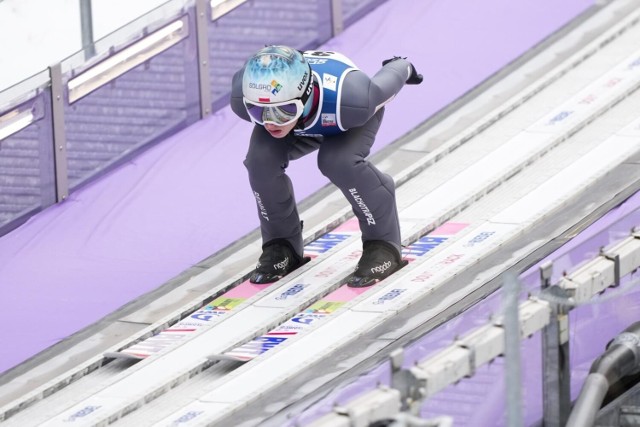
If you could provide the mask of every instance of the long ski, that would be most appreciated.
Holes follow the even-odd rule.
[[[198,331],[232,312],[249,299],[268,288],[276,284],[282,284],[282,281],[267,284],[255,285],[246,280],[218,297],[203,307],[181,320],[156,334],[119,351],[104,353],[105,357],[112,358],[141,360],[158,353],[168,348],[177,346]],[[310,256],[313,260],[321,255],[337,251],[344,242],[359,232],[357,219],[353,218],[306,245],[304,249],[305,256]]]
[[[246,343],[221,354],[208,355],[209,360],[233,360],[247,362],[307,330],[329,317],[341,307],[376,286],[356,288],[344,284],[337,289],[272,330]],[[446,223],[402,250],[402,255],[405,260],[412,262],[444,243],[451,237],[464,228],[467,224],[455,223]]]

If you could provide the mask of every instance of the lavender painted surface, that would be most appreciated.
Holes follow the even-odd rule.
[[[14,326],[0,331],[0,372],[5,371],[151,290],[257,227],[258,223],[242,162],[251,125],[237,120],[228,108],[177,134],[95,183],[75,193],[64,203],[46,210],[0,240],[0,322]],[[381,149],[475,86],[591,5],[594,0],[567,0],[559,3],[551,0],[424,1],[390,0],[323,47],[347,53],[365,72],[375,73],[383,59],[396,55],[408,56],[425,76],[424,85],[405,88],[388,108],[374,151]],[[293,162],[290,171],[299,201],[328,183],[315,168],[315,155]]]

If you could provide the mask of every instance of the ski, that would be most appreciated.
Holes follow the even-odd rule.
[[[108,352],[103,355],[108,358],[141,360],[156,354],[168,348],[177,346],[198,331],[234,311],[242,304],[259,293],[282,281],[257,285],[246,280],[218,297],[203,307],[176,323],[154,335],[116,352]],[[304,246],[304,254],[313,260],[321,255],[337,251],[344,242],[359,232],[359,226],[356,218],[352,218],[329,232]]]
[[[337,289],[275,328],[264,334],[246,343],[221,354],[214,354],[207,357],[211,360],[232,360],[247,362],[307,330],[330,316],[347,303],[376,286],[353,288],[344,283]],[[403,258],[411,263],[444,243],[454,235],[465,228],[468,224],[454,223],[446,223],[403,249],[402,254]]]

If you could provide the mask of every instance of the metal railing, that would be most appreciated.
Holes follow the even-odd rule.
[[[590,339],[589,335],[602,333],[593,329],[597,322],[592,313],[569,317],[571,311],[580,307],[597,311],[608,304],[623,310],[632,299],[631,307],[637,306],[639,281],[635,276],[640,263],[640,231],[636,226],[628,236],[603,248],[590,259],[572,267],[571,272],[553,273],[553,265],[557,262],[566,267],[566,260],[575,257],[574,262],[591,253],[588,248],[601,242],[603,232],[592,236],[583,245],[554,260],[541,264],[537,270],[539,275],[537,282],[521,286],[535,275],[535,269],[517,278],[509,272],[503,275],[502,303],[498,312],[491,314],[487,322],[451,339],[451,344],[432,352],[427,358],[403,367],[403,356],[406,348],[397,349],[389,359],[392,377],[391,386],[381,384],[354,396],[348,403],[336,407],[309,425],[319,427],[338,425],[366,425],[375,421],[399,419],[403,416],[424,417],[426,402],[446,389],[475,376],[477,372],[499,358],[503,358],[505,390],[504,397],[506,420],[494,420],[496,425],[523,426],[522,402],[520,394],[525,384],[520,366],[521,358],[526,370],[534,370],[542,376],[540,391],[530,391],[529,400],[537,392],[541,392],[542,408],[541,420],[544,426],[565,426],[571,411],[571,372],[582,359],[589,359],[592,349],[576,349],[580,356],[572,360],[569,350],[570,341],[578,342]],[[390,426],[447,425],[454,421],[453,415],[428,414],[430,419],[381,424]],[[529,354],[520,356],[520,345],[535,336],[540,342],[542,366],[534,367],[535,359]],[[637,319],[637,313],[612,313],[607,319],[624,325],[626,321]],[[475,399],[471,397],[464,401],[471,407]],[[494,388],[485,378],[483,387]],[[590,408],[591,417],[599,408]],[[615,338],[601,335],[599,340]],[[527,405],[536,407],[531,401]]]
[[[282,0],[275,9],[269,0],[170,0],[100,40],[90,43],[83,28],[83,49],[71,56],[0,93],[0,236],[7,233],[44,208],[64,200],[76,189],[94,180],[156,143],[227,105],[231,78],[251,52],[266,44],[287,44],[300,49],[316,48],[386,0],[315,0],[307,2]]]

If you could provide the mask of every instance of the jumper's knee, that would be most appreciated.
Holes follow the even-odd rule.
[[[319,153],[318,158],[318,167],[322,174],[328,178],[332,182],[337,185],[346,180],[349,181],[351,177],[353,177],[355,171],[362,160],[354,157],[330,156],[324,155],[324,156]]]
[[[250,180],[253,181],[267,180],[272,179],[283,174],[287,165],[282,163],[276,159],[271,159],[271,161],[266,157],[252,156],[248,155],[243,162],[248,172]]]

